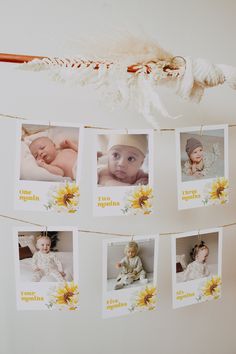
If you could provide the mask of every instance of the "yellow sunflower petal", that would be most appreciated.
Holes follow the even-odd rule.
[[[140,307],[148,307],[155,304],[156,300],[156,288],[154,287],[146,287],[145,289],[140,291],[137,298],[137,306]]]
[[[146,209],[151,208],[151,206],[150,199],[153,198],[152,192],[152,188],[148,187],[141,186],[138,190],[135,190],[129,201],[131,204],[131,208],[138,209]]]
[[[217,180],[213,182],[210,193],[210,199],[215,200],[223,200],[223,201],[227,198],[228,194],[227,190],[229,186],[228,180],[224,178],[218,178]]]
[[[65,282],[64,287],[60,288],[57,289],[57,293],[55,294],[56,302],[57,304],[62,305],[67,305],[71,303],[73,304],[77,304],[78,302],[78,287],[76,284],[72,283],[70,284],[66,283]]]
[[[58,188],[56,195],[53,196],[54,199],[56,204],[60,207],[74,207],[78,206],[78,198],[80,194],[79,193],[79,187],[74,183],[71,184],[67,183],[62,187]]]
[[[206,283],[203,289],[202,290],[204,295],[207,296],[216,296],[218,295],[220,291],[221,279],[221,278],[216,276],[214,277],[213,277],[209,280]]]

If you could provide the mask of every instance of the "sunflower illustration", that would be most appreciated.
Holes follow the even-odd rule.
[[[218,178],[211,183],[208,183],[205,185],[204,192],[205,197],[202,201],[205,206],[207,203],[214,204],[225,204],[228,200],[228,193],[229,183],[227,179],[223,177],[222,178]]]
[[[147,287],[141,290],[138,295],[136,302],[136,306],[140,308],[146,308],[150,310],[155,309],[157,290],[156,292],[156,287],[148,287],[147,285]]]
[[[63,286],[61,288],[60,286],[56,289],[54,289],[53,293],[50,294],[51,299],[48,305],[46,306],[50,309],[54,307],[55,307],[59,309],[76,310],[78,309],[78,295],[79,297],[78,285],[73,282],[69,283],[65,282]]]
[[[210,200],[214,201],[215,200],[219,200],[223,205],[226,201],[228,196],[228,189],[229,185],[228,180],[223,177],[224,178],[219,178],[215,181],[213,182],[211,190],[209,194],[210,194]]]
[[[54,209],[57,211],[66,211],[69,213],[74,213],[78,210],[79,202],[79,196],[80,196],[78,184],[77,186],[75,182],[71,183],[67,182],[66,183],[53,190],[51,194],[51,199],[46,207],[48,208],[46,209]]]
[[[202,289],[202,291],[203,295],[207,297],[211,296],[215,298],[218,298],[220,294],[220,292],[221,278],[217,276],[213,277],[209,280],[207,281]]]
[[[131,194],[129,193],[127,200],[128,200],[127,204],[122,212],[127,213],[132,210],[133,214],[140,213],[141,213],[145,215],[150,214],[152,211],[152,205],[151,200],[153,197],[153,191],[151,187],[147,186],[139,186],[134,190],[132,190]]]

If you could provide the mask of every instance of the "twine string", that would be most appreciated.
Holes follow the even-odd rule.
[[[124,237],[131,237],[132,241],[134,236],[132,232],[132,234],[119,233],[109,232],[97,231],[82,229],[77,229],[78,232],[83,233],[95,234],[106,235]],[[34,226],[38,226],[46,230],[46,234],[48,230],[48,226],[46,225],[36,223],[26,220],[17,218],[2,214],[0,214],[0,217],[20,222],[27,224],[33,225]],[[159,233],[160,236],[165,236],[177,234],[181,234],[187,231],[175,231],[171,232]],[[236,225],[236,221],[232,223],[226,224],[218,226],[218,228],[224,228],[231,227]],[[198,235],[200,235],[200,228],[198,231]]]
[[[19,120],[30,120],[30,119],[18,116],[5,114],[4,113],[0,113],[0,117],[3,118],[7,118]],[[115,128],[104,127],[89,125],[84,125],[84,128],[89,129],[113,130],[117,129]],[[149,128],[152,129],[155,131],[167,132],[171,131],[175,131],[177,129],[173,128],[159,128],[161,129],[155,128]],[[236,124],[229,124],[228,126],[229,128],[236,127]],[[202,132],[203,124],[202,126],[201,124],[201,134]],[[49,121],[49,128],[51,124]],[[125,127],[126,131],[128,131],[127,127],[126,129]]]

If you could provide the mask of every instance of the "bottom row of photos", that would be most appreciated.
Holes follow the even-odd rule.
[[[22,310],[78,310],[81,305],[79,299],[80,288],[79,283],[79,275],[87,265],[79,263],[80,248],[78,230],[74,228],[57,228],[48,228],[46,232],[41,228],[16,229],[14,236],[16,268],[17,309]],[[102,312],[104,318],[119,316],[131,313],[156,309],[159,290],[159,286],[157,278],[158,264],[158,235],[147,235],[145,236],[123,237],[110,238],[103,241],[103,264],[101,264],[101,271],[103,275],[103,289]],[[172,273],[173,307],[175,308],[219,298],[221,294],[222,235],[222,229],[217,228],[205,230],[172,235]]]

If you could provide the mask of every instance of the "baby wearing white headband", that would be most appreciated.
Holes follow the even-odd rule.
[[[109,136],[108,149],[108,163],[107,167],[101,169],[98,173],[98,184],[101,186],[119,186],[140,185],[148,185],[148,174],[144,172],[141,168],[147,153],[148,146],[147,135],[141,134],[115,134]]]

